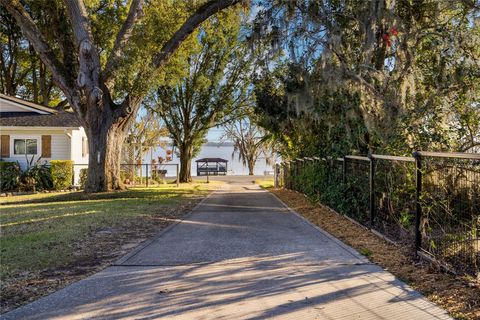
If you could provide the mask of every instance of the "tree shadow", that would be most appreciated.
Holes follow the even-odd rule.
[[[112,267],[90,278],[86,279],[30,305],[26,314],[17,314],[35,319],[55,317],[64,318],[76,317],[123,319],[127,318],[146,319],[169,319],[177,317],[184,319],[262,319],[284,317],[313,319],[318,315],[320,319],[347,318],[362,315],[380,319],[396,310],[416,318],[436,317],[442,314],[441,310],[424,301],[420,295],[375,265],[338,265],[297,264],[299,253],[276,256],[251,257],[213,263],[174,267]],[[16,318],[15,311],[4,318],[11,319]]]
[[[155,188],[147,189],[131,189],[127,190],[96,193],[72,192],[54,195],[48,197],[36,199],[29,199],[7,202],[1,203],[0,205],[30,204],[41,203],[60,202],[83,201],[101,200],[120,199],[150,199],[154,200],[159,198],[170,197],[182,197],[182,196],[195,194],[200,191],[200,187],[196,186],[191,189],[160,189],[162,188],[154,189]]]
[[[266,193],[252,192],[215,194],[204,201],[188,219],[165,232],[148,246],[138,251],[126,261],[135,263],[111,267],[95,275],[6,315],[5,319],[25,318],[38,319],[52,318],[127,319],[236,319],[296,318],[303,319],[349,319],[361,314],[365,318],[391,318],[400,312],[404,318],[421,319],[445,316],[443,311],[425,300],[416,292],[378,266],[367,262],[359,256],[286,210],[284,206]],[[155,264],[148,266],[148,259],[131,258],[146,253],[145,257],[153,256]],[[209,253],[228,248],[225,253]],[[182,261],[179,256],[187,254]],[[215,256],[217,261],[208,261]]]

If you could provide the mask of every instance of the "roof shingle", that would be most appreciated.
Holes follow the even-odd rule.
[[[27,127],[80,127],[81,123],[73,112],[69,112],[62,109],[56,109],[40,105],[14,97],[8,96],[0,93],[0,105],[2,104],[2,100],[18,105],[27,107],[31,109],[38,110],[39,112],[34,111],[22,112],[0,112],[0,126]],[[48,115],[44,113],[48,111]]]
[[[0,113],[0,126],[13,126],[26,127],[30,126],[35,127],[79,127],[82,125],[74,113],[65,111],[60,111],[60,109],[57,113],[51,114],[39,114],[32,112],[4,112]]]

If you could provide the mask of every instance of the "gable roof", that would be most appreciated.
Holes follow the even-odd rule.
[[[42,114],[48,113],[49,114],[56,113],[59,111],[58,110],[48,107],[31,102],[18,98],[6,95],[0,93],[0,106],[2,106],[3,102],[9,102],[27,111],[31,111]]]
[[[61,110],[57,110],[17,98],[0,94],[0,126],[17,127],[79,127],[82,125],[74,113]],[[20,111],[2,111],[2,107],[7,105],[11,107],[12,106],[18,107]]]

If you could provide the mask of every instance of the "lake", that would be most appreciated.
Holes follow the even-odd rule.
[[[193,159],[192,164],[192,175],[196,176],[196,165],[195,160],[203,158],[222,158],[228,161],[228,175],[248,175],[248,168],[244,167],[242,163],[239,159],[237,152],[232,158],[232,154],[234,149],[231,142],[218,143],[216,142],[208,142],[202,146],[201,150],[198,156]],[[254,172],[255,175],[263,175],[267,172],[273,172],[273,168],[272,165],[267,165],[265,158],[263,155],[256,161]],[[151,163],[151,159],[152,157],[156,159],[159,156],[166,158],[166,150],[162,148],[156,148],[151,152],[147,152],[143,158],[143,163]],[[178,164],[179,160],[178,155],[174,153],[172,161],[168,162],[169,165],[163,166],[166,171],[167,169],[167,176],[174,176],[176,168],[170,164]]]

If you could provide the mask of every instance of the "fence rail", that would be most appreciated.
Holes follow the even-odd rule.
[[[415,253],[434,259],[452,271],[476,276],[480,271],[480,154],[462,153],[442,153],[421,151],[414,153],[412,157],[372,154],[367,157],[352,155],[347,155],[341,158],[319,157],[301,158],[275,165],[275,186],[299,191],[349,217],[369,228],[396,242],[411,246]]]
[[[120,175],[123,183],[129,186],[143,186],[147,187],[162,184],[168,179],[172,179],[176,181],[177,186],[179,186],[179,164],[143,164],[121,163],[120,166]],[[73,164],[73,178],[72,184],[76,186],[80,186],[84,183],[83,179],[85,179],[86,175],[83,170],[88,170],[88,164]]]

